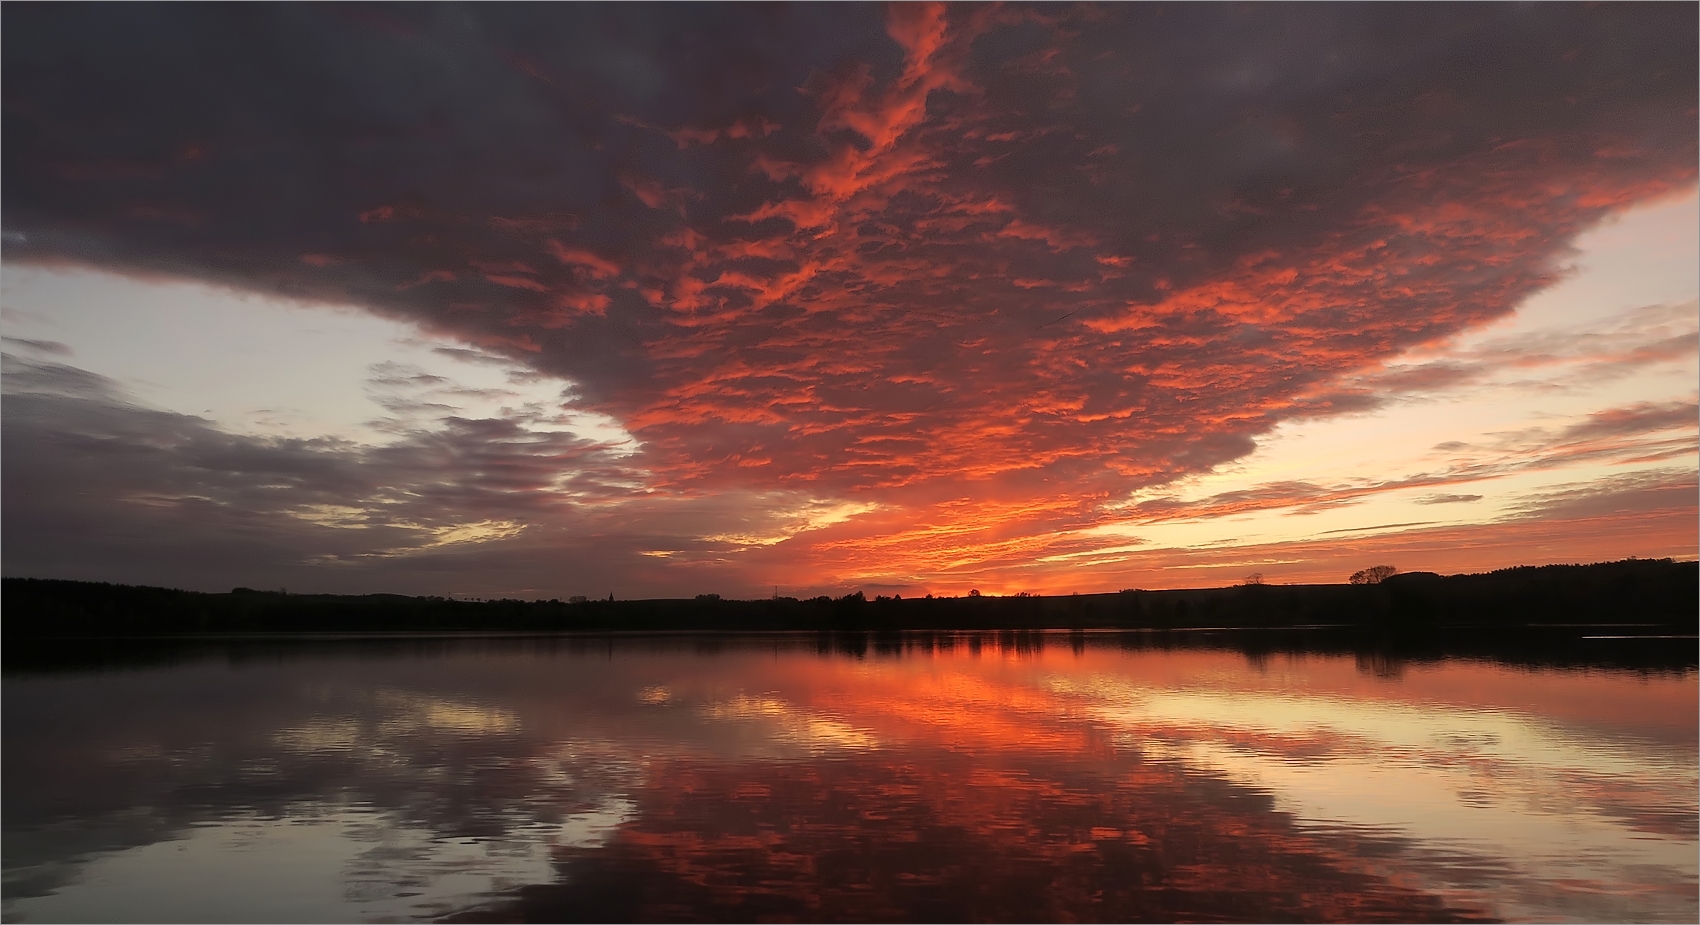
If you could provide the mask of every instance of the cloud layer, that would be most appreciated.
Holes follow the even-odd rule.
[[[886,510],[878,536],[853,540],[862,559],[973,545],[1031,552],[1039,531],[1092,524],[1099,505],[1244,456],[1279,422],[1370,408],[1386,394],[1469,377],[1470,368],[1385,368],[1399,354],[1501,316],[1560,276],[1570,240],[1613,210],[1694,184],[1697,156],[1694,7],[1131,6],[463,7],[41,7],[6,12],[4,218],[8,260],[79,263],[371,308],[572,381],[582,408],[616,418],[643,446],[629,462],[646,492],[691,499],[761,493]],[[595,451],[573,443],[514,452],[513,434],[492,422],[467,422],[385,451],[478,468],[491,522],[529,522],[507,507],[569,503],[548,493],[569,471],[592,486],[588,517],[610,482]],[[360,506],[391,486],[345,487],[334,467],[298,477],[298,488]],[[1580,452],[1626,424],[1612,419],[1552,450]]]

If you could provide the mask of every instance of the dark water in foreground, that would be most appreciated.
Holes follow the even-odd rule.
[[[1695,921],[1697,912],[1697,680],[1695,672],[1527,668],[1470,659],[1399,665],[1332,654],[1247,656],[1228,649],[1151,649],[1119,635],[916,635],[867,650],[810,636],[554,640],[487,639],[231,646],[153,665],[7,675],[4,680],[4,916],[7,921],[808,920],[1466,920]]]

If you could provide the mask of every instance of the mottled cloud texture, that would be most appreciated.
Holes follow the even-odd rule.
[[[1278,5],[434,5],[14,6],[5,10],[3,171],[7,260],[75,263],[371,308],[572,382],[579,407],[618,419],[643,447],[617,465],[575,443],[539,450],[489,493],[481,520],[525,522],[538,491],[579,470],[596,491],[546,501],[585,519],[632,498],[786,497],[792,516],[810,504],[876,505],[853,534],[824,538],[791,569],[870,575],[1031,553],[1033,538],[1106,520],[1104,505],[1243,456],[1280,421],[1366,409],[1409,383],[1363,384],[1403,351],[1502,316],[1554,279],[1574,235],[1615,210],[1695,183],[1697,11],[1692,4]],[[1686,409],[1632,408],[1586,432],[1553,435],[1552,453],[1591,446],[1643,418]],[[303,489],[338,494],[340,473],[299,473]],[[504,434],[461,431],[441,439],[503,447]],[[18,548],[7,481],[8,568]],[[1462,500],[1451,480],[1435,480],[1435,499]],[[1470,370],[1415,369],[1406,376],[1468,377]]]

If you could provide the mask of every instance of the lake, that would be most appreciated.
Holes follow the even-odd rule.
[[[58,670],[9,670],[4,678],[3,911],[5,921],[931,921],[1696,921],[1698,680],[1694,669],[1522,665],[1476,657],[1415,661],[1316,651],[1240,651],[1228,633],[1178,646],[1153,633],[1023,633],[437,638],[206,643]]]

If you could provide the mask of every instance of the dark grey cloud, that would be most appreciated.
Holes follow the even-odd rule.
[[[966,454],[1014,486],[1065,476],[1126,488],[1232,459],[1335,375],[1503,313],[1546,282],[1568,239],[1608,211],[1694,180],[1695,10],[1682,4],[1517,7],[1464,5],[957,7],[936,16],[923,6],[436,5],[415,6],[18,6],[6,12],[4,215],[9,259],[69,260],[369,306],[510,353],[579,384],[587,402],[638,430],[656,467],[680,482],[817,484],[841,489],[924,482],[961,472]],[[970,436],[994,416],[1019,422],[999,437]]]
[[[479,536],[522,535],[546,522],[558,532],[573,522],[564,498],[582,504],[614,501],[633,493],[634,476],[613,448],[566,432],[530,429],[524,417],[484,420],[455,417],[417,421],[377,448],[336,439],[263,438],[227,433],[201,418],[141,407],[106,378],[66,365],[5,355],[5,360],[4,470],[7,573],[52,577],[105,578],[220,590],[242,583],[269,586],[295,576],[298,586],[380,591],[386,581],[425,581],[432,570],[461,571],[443,564],[469,552],[485,567],[502,553],[480,548]],[[556,579],[574,588],[574,572],[587,579],[630,550],[615,545]],[[527,563],[534,584],[542,555],[534,550]],[[564,554],[576,544],[557,535],[550,540]],[[460,589],[457,574],[439,592]],[[500,567],[491,570],[511,582],[513,575]]]

